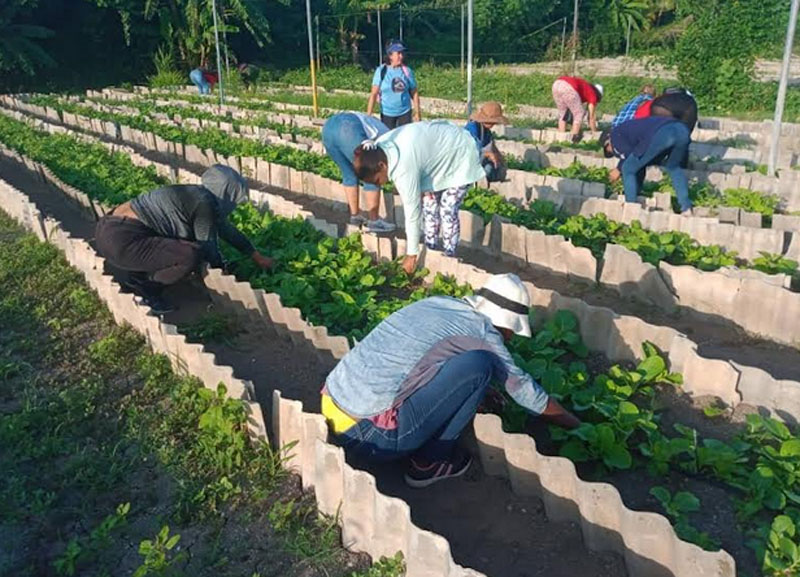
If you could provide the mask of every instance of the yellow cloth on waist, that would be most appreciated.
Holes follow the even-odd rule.
[[[321,399],[321,411],[327,422],[330,428],[334,433],[339,434],[343,433],[355,425],[357,421],[340,409],[334,402],[330,396],[326,394],[322,394]]]

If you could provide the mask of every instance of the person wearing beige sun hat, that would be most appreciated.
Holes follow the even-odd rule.
[[[508,119],[504,116],[502,107],[499,102],[491,101],[484,104],[476,111],[470,115],[470,119],[465,128],[475,139],[481,152],[481,162],[489,182],[504,181],[506,172],[504,160],[494,141],[494,136],[490,129],[499,124],[504,125],[509,123]]]

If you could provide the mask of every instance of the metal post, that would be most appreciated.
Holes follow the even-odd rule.
[[[225,62],[226,78],[230,80],[229,57],[229,51],[228,46],[226,29],[224,15],[224,8],[220,5],[220,11],[223,28],[223,41],[225,56]]]
[[[626,59],[629,55],[631,32],[632,21],[630,20],[629,20],[627,28],[626,41],[626,49],[625,53]]]
[[[402,43],[403,40],[403,16],[402,5],[400,5],[399,8],[399,38]]]
[[[473,0],[468,0],[467,29],[467,116],[471,115],[472,110],[473,88]]]
[[[572,39],[573,44],[572,51],[572,73],[575,74],[577,66],[577,57],[578,35],[578,18],[579,0],[574,0],[573,30]]]
[[[461,76],[463,82],[465,78],[465,40],[464,36],[465,18],[465,8],[462,2],[461,9],[461,19],[460,38],[461,42],[460,46]]]
[[[779,84],[772,130],[768,167],[768,174],[775,175],[777,159],[779,150],[779,141],[781,129],[781,124],[784,107],[789,74],[793,43],[800,4],[800,0],[792,0],[789,21],[787,30],[781,74]]]
[[[565,16],[562,21],[563,22],[562,27],[562,36],[561,51],[561,55],[560,59],[563,65],[564,58],[565,44],[565,39],[567,19]]]
[[[319,15],[315,15],[316,35],[316,56],[317,70],[321,70],[321,63],[320,44],[319,21]]]
[[[312,89],[312,95],[313,113],[315,117],[318,116],[317,87],[316,82],[315,59],[314,59],[312,23],[311,13],[310,0],[306,0],[307,23],[308,37],[308,43]]]
[[[378,66],[381,66],[383,60],[382,59],[383,50],[382,45],[382,35],[381,16],[381,12],[379,8],[377,11],[377,23],[378,45]]]
[[[222,75],[221,56],[219,42],[218,23],[217,19],[216,0],[212,0],[213,21],[215,37],[217,64],[217,70],[219,89],[220,106],[224,106],[224,93]]]

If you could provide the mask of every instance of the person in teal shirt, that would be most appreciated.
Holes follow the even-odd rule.
[[[380,101],[381,109],[381,121],[390,129],[407,124],[412,123],[412,103],[413,105],[413,121],[420,122],[420,104],[417,84],[413,70],[404,64],[404,53],[406,49],[402,42],[390,41],[386,47],[387,61],[376,69],[373,78],[372,87],[367,106],[367,114],[372,115],[376,101]]]
[[[355,151],[354,164],[355,172],[360,181],[382,186],[391,180],[401,198],[404,209],[407,253],[402,266],[409,273],[415,269],[419,252],[420,232],[423,219],[422,201],[425,196],[425,213],[426,240],[433,236],[430,227],[442,226],[442,234],[446,252],[458,244],[459,228],[458,211],[467,186],[484,178],[485,174],[480,161],[480,152],[471,135],[461,127],[444,120],[408,124],[390,131],[374,141],[366,140]],[[435,215],[426,213],[435,203],[439,208]]]

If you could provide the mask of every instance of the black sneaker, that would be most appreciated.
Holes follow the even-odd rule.
[[[472,462],[472,458],[470,454],[457,448],[449,460],[434,462],[427,465],[421,465],[415,462],[412,457],[407,472],[404,477],[406,484],[413,488],[423,488],[445,479],[458,477],[464,474],[469,468]]]
[[[175,307],[166,302],[161,296],[150,296],[148,297],[138,297],[136,301],[147,306],[151,309],[151,313],[155,315],[161,315],[166,314],[175,310]]]

